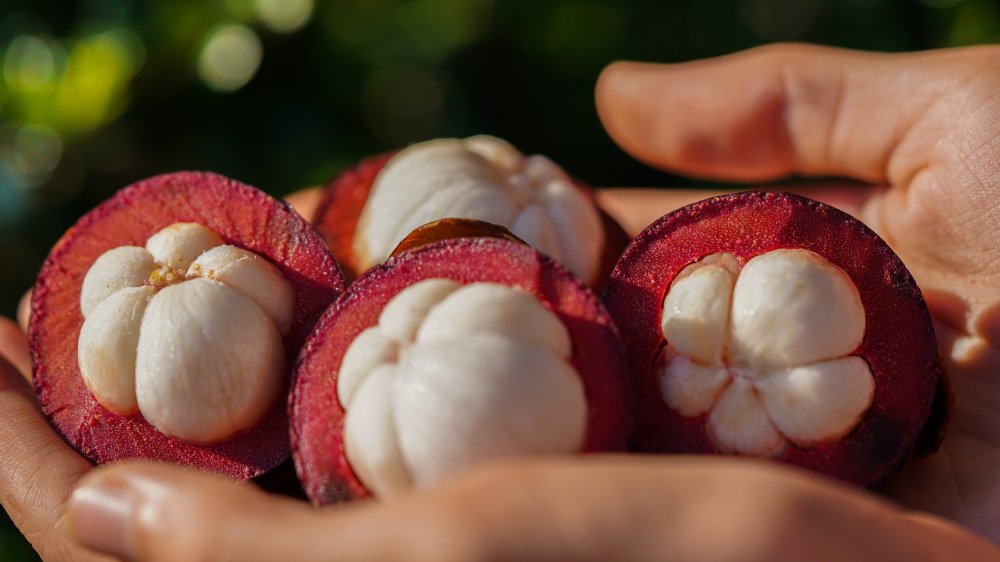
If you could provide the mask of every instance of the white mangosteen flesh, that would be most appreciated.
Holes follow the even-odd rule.
[[[490,136],[477,136],[466,139],[439,139],[415,144],[395,155],[377,175],[358,222],[353,242],[354,255],[364,270],[386,260],[398,244],[413,230],[428,223],[445,218],[479,219],[506,227],[530,245],[558,260],[585,281],[595,282],[604,245],[604,232],[597,208],[560,167],[544,156],[525,156],[507,142]]]
[[[350,345],[340,365],[337,380],[338,397],[345,411],[344,440],[346,457],[359,481],[378,497],[390,497],[414,488],[427,488],[483,460],[517,455],[573,453],[582,449],[587,419],[587,405],[582,382],[570,361],[572,346],[567,330],[558,317],[529,292],[491,282],[463,285],[447,279],[428,279],[409,286],[394,297],[383,310],[376,325],[361,332]]]
[[[659,382],[665,405],[686,417],[705,415],[708,433],[719,450],[737,454],[767,456],[778,455],[790,444],[804,449],[840,440],[855,428],[874,400],[875,382],[868,363],[854,354],[864,338],[866,319],[857,288],[845,271],[814,252],[801,249],[779,249],[753,257],[742,266],[732,254],[714,254],[686,267],[675,277],[665,297],[661,319],[662,334],[667,344],[659,359]]]
[[[295,302],[292,287],[277,268],[266,259],[244,249],[228,245],[212,230],[196,223],[176,223],[149,237],[145,247],[121,246],[102,254],[89,269],[82,284],[80,302],[84,320],[78,343],[78,361],[83,381],[100,404],[117,415],[129,416],[138,413],[161,433],[191,443],[210,443],[223,440],[256,424],[273,406],[285,384],[287,368],[282,337],[290,331]]]

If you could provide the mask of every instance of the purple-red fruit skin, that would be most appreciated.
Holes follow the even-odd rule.
[[[43,410],[62,437],[95,463],[141,458],[184,464],[243,479],[255,477],[276,466],[290,454],[285,400],[279,400],[257,426],[219,443],[204,445],[187,443],[162,435],[139,415],[119,416],[100,405],[82,381],[77,360],[77,344],[83,319],[80,309],[80,290],[84,276],[97,257],[110,249],[125,245],[143,246],[152,233],[177,222],[196,222],[215,230],[225,242],[266,257],[281,271],[296,292],[292,331],[283,341],[290,366],[320,314],[345,287],[339,267],[311,226],[288,206],[256,189],[219,175],[205,172],[179,172],[150,178],[125,188],[80,219],[57,243],[45,261],[33,291],[29,335],[34,383]]]

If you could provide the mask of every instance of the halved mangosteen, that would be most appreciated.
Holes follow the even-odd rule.
[[[339,268],[312,227],[286,205],[256,189],[213,173],[179,173],[162,175],[130,185],[80,219],[56,244],[43,266],[33,292],[29,337],[35,385],[42,408],[60,435],[97,464],[129,458],[147,458],[196,466],[239,478],[252,478],[276,466],[290,454],[286,399],[291,364],[319,315],[344,288]]]
[[[567,175],[558,165],[542,155],[526,156],[502,139],[483,135],[462,139],[438,139],[414,144],[401,151],[374,156],[338,175],[327,185],[313,221],[350,280],[387,259],[399,242],[417,227],[444,218],[478,219],[506,227],[525,242],[556,259],[593,287],[602,287],[629,237],[615,221],[598,206],[589,188]]]
[[[321,504],[369,496],[389,497],[410,489],[430,486],[482,460],[513,455],[572,453],[623,449],[630,416],[624,362],[615,327],[595,295],[565,268],[524,244],[501,238],[444,239],[401,253],[359,277],[320,320],[297,363],[291,406],[293,457],[306,492],[314,503]]]
[[[637,237],[617,263],[603,300],[620,328],[635,381],[637,412],[631,442],[639,451],[673,453],[723,453],[767,457],[819,471],[856,484],[869,485],[887,476],[917,450],[934,449],[941,435],[948,388],[939,364],[933,325],[919,288],[901,261],[877,235],[859,221],[833,207],[786,193],[745,192],[713,198],[683,208],[658,219]]]

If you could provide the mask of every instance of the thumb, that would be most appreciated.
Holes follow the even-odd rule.
[[[127,560],[149,562],[209,560],[236,560],[245,561],[357,559],[383,560],[396,559],[432,559],[434,537],[441,537],[450,525],[424,512],[418,518],[406,510],[388,511],[369,501],[339,508],[318,510],[303,502],[265,493],[250,483],[229,481],[217,476],[162,464],[126,462],[97,468],[81,481],[68,503],[65,524],[71,539],[87,548]]]
[[[938,103],[961,95],[964,84],[981,72],[988,58],[974,48],[899,54],[876,54],[805,45],[776,44],[718,58],[679,64],[614,63],[605,69],[598,81],[595,100],[602,121],[611,136],[623,149],[649,164],[692,175],[740,181],[766,181],[791,174],[844,176],[875,183],[905,184],[926,162],[932,147],[955,122],[957,103]]]

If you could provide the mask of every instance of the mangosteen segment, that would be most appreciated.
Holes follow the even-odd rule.
[[[856,426],[873,401],[875,380],[866,361],[852,355],[863,341],[866,314],[855,285],[843,270],[816,253],[801,249],[778,249],[755,256],[741,267],[735,256],[727,253],[713,254],[684,268],[670,286],[664,300],[661,321],[662,334],[667,343],[660,362],[659,381],[665,404],[687,417],[707,414],[708,431],[719,451],[768,456],[782,453],[788,440],[802,448],[837,441]]]
[[[449,279],[433,278],[418,282],[397,293],[382,310],[377,325],[360,333],[345,352],[336,389],[346,416],[344,424],[345,455],[355,474],[368,489],[385,498],[415,487],[426,488],[482,460],[515,454],[568,453],[582,449],[587,419],[587,404],[580,376],[569,362],[572,346],[568,332],[556,315],[527,292],[498,283],[475,283],[464,285]]]
[[[99,403],[115,414],[127,416],[138,412],[161,433],[192,443],[214,443],[255,425],[273,406],[284,386],[286,363],[282,338],[290,329],[294,307],[294,290],[278,269],[261,256],[225,243],[215,231],[196,223],[179,223],[168,226],[149,237],[144,248],[126,245],[107,251],[96,260],[83,279],[80,300],[84,321],[79,335],[78,360],[83,381]]]
[[[559,166],[544,156],[525,156],[505,141],[490,136],[477,136],[466,139],[441,139],[415,144],[394,155],[375,178],[357,224],[353,239],[353,254],[357,266],[362,271],[386,260],[399,243],[414,229],[436,220],[451,217],[478,219],[504,226],[532,246],[554,257],[583,279],[594,280],[599,273],[606,239],[601,216],[595,204]]]

